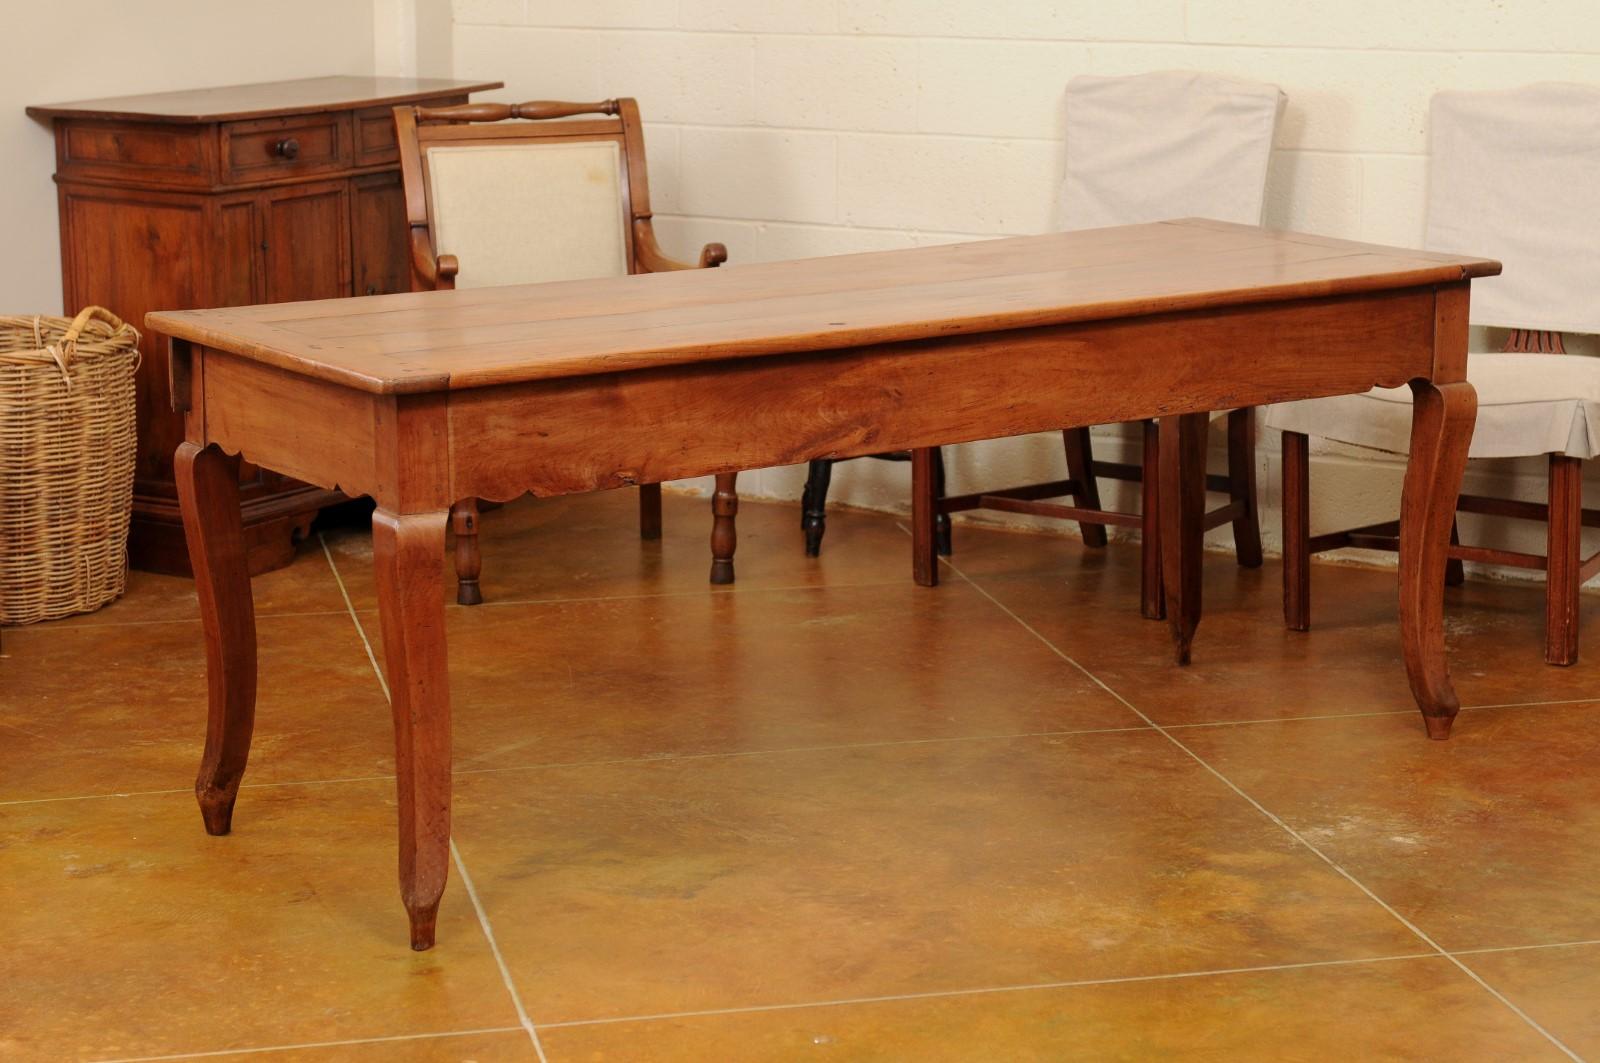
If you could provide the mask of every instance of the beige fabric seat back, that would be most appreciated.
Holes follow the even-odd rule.
[[[1081,76],[1070,79],[1066,92],[1066,171],[1059,202],[1060,228],[1070,230],[1195,217],[1255,225],[1262,221],[1270,151],[1286,97],[1276,85],[1187,71],[1162,71],[1126,77]]]
[[[1490,256],[1503,261],[1503,275],[1473,281],[1469,319],[1476,325],[1559,332],[1600,333],[1600,87],[1547,83],[1506,90],[1438,93],[1432,102],[1426,244],[1432,250]],[[1504,458],[1556,454],[1585,459],[1600,456],[1600,359],[1576,354],[1522,353],[1472,353],[1466,375],[1478,392],[1478,410],[1469,457]],[[1412,393],[1403,388],[1274,405],[1264,418],[1267,426],[1395,453],[1408,451]]]
[[[1438,93],[1432,101],[1429,194],[1426,242],[1429,249],[1497,257],[1504,265],[1503,275],[1473,282],[1470,315],[1473,324],[1583,333],[1600,332],[1600,87],[1562,83],[1542,83],[1502,91]]]
[[[437,253],[455,255],[460,262],[457,288],[475,288],[628,274],[629,268],[623,153],[618,139],[545,139],[541,142],[494,142],[429,146],[424,153],[432,232]]]

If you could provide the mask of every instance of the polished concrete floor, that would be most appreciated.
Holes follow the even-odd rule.
[[[262,673],[254,751],[230,837],[206,837],[189,788],[204,728],[203,652],[191,583],[135,573],[125,600],[88,617],[5,632],[0,691],[0,1059],[473,1060],[1600,1060],[1600,610],[1586,598],[1592,655],[1571,670],[1542,665],[1539,590],[1478,582],[1450,592],[1451,657],[1465,708],[1449,743],[1426,742],[1398,659],[1392,573],[1319,565],[1313,633],[1283,631],[1276,566],[1241,572],[1224,556],[1208,557],[1206,613],[1190,669],[1170,665],[1166,629],[1137,616],[1137,548],[1086,551],[1072,538],[962,528],[941,589],[912,586],[906,532],[888,517],[838,512],[819,561],[805,560],[794,506],[744,505],[737,587],[709,590],[706,502],[669,497],[665,541],[637,542],[630,493],[510,506],[484,517],[486,606],[448,609],[456,740],[455,860],[435,951],[410,953],[395,883],[392,763],[368,540],[349,530],[310,540],[293,566],[255,581]]]

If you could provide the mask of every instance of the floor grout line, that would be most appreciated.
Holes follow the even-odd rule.
[[[552,1022],[540,1024],[543,1030],[697,1017],[745,1014],[805,1009],[1009,993],[1194,979],[1235,975],[1362,965],[1402,961],[1439,959],[1438,953],[1426,952],[1408,954],[1202,970],[1194,971],[1022,984],[773,1004]]]
[[[1151,731],[1146,724],[1132,726],[1009,733],[945,736],[856,742],[831,745],[776,747],[763,749],[681,753],[452,769],[452,777],[638,764],[649,765],[686,761],[788,755],[929,744],[1010,740]],[[0,800],[0,807],[45,803],[191,794],[192,788],[162,789]],[[240,790],[394,781],[393,773],[361,776],[241,783]]]
[[[521,1027],[529,1037],[540,1063],[548,1063],[536,1028],[531,1020],[513,980],[471,876],[452,835],[448,842],[450,852],[500,974],[502,982],[510,997]],[[324,537],[319,532],[318,539],[348,609],[350,617],[361,639],[374,673],[386,699],[392,701],[389,685],[377,661],[370,641],[349,597],[346,587]]]
[[[97,621],[62,625],[49,623],[8,626],[0,630],[7,632],[19,632],[25,630],[33,634],[67,634],[98,631],[106,629],[181,624],[201,624],[201,617],[197,614],[193,616],[131,621]],[[329,617],[344,615],[344,610],[337,609],[275,612],[265,611],[257,613],[257,620],[272,620],[282,618]]]
[[[1583,1063],[1582,1057],[1495,988],[1460,959],[1445,950],[1434,939],[1379,896],[1340,864],[1176,737],[1065,652],[1035,628],[947,559],[943,563],[962,580],[977,590],[1057,655],[1077,668],[1087,677],[1145,721],[1160,734],[1297,842],[1319,858],[1330,868],[1367,896],[1437,954],[1445,958],[1572,1060]]]
[[[524,1005],[494,934],[486,911],[453,837],[449,843],[451,854],[499,971],[503,983],[511,998],[519,1020],[520,1028],[528,1034],[540,1063],[548,1063],[538,1032]]]
[[[1581,940],[1528,945],[1494,946],[1449,950],[1450,955],[1458,956],[1503,953],[1523,951],[1581,947],[1600,945],[1600,939]]]
[[[1357,719],[1390,716],[1406,716],[1415,715],[1417,710],[1413,707],[1408,709],[1386,710],[1376,710],[1352,713],[1336,713],[1237,720],[1227,720],[1162,724],[1169,729],[1190,729],[1345,719]],[[1600,697],[1589,697],[1536,701],[1495,703],[1459,706],[1460,712],[1592,704],[1600,702]]]
[[[163,1061],[186,1060],[245,1054],[266,1053],[371,1044],[415,1041],[503,1033],[520,1032],[518,1025],[464,1030],[380,1036],[287,1044],[199,1051],[195,1052],[113,1058],[99,1060],[95,1063],[159,1063]]]

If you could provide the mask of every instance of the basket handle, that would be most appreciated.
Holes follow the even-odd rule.
[[[75,353],[78,338],[91,320],[98,319],[111,326],[114,332],[126,327],[124,321],[105,308],[91,305],[82,309],[74,318],[58,343],[46,346],[44,350],[52,357],[60,370],[69,392],[71,388],[71,380],[68,363]],[[38,319],[35,319],[35,330],[38,331]]]
[[[114,332],[124,327],[125,322],[110,311],[102,307],[91,305],[80,310],[63,335],[61,345],[69,357],[75,348],[78,337],[91,320],[98,319],[111,326]]]

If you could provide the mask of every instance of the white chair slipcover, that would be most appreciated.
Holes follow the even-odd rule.
[[[1066,172],[1060,194],[1060,220],[1063,231],[1190,217],[1199,217],[1255,225],[1262,221],[1269,156],[1286,97],[1277,86],[1191,71],[1161,71],[1135,76],[1081,76],[1070,79],[1066,92]]]
[[[1439,93],[1431,106],[1431,157],[1426,244],[1430,250],[1488,255],[1504,262],[1503,276],[1474,281],[1470,313],[1472,324],[1587,333],[1600,332],[1600,87],[1546,82],[1505,91]],[[1467,376],[1479,393],[1479,412],[1469,457],[1502,458],[1558,453],[1581,459],[1600,455],[1600,359],[1581,355],[1472,353]],[[1395,453],[1408,452],[1411,420],[1411,390],[1403,388],[1275,405],[1265,410],[1264,423],[1271,427]]]

